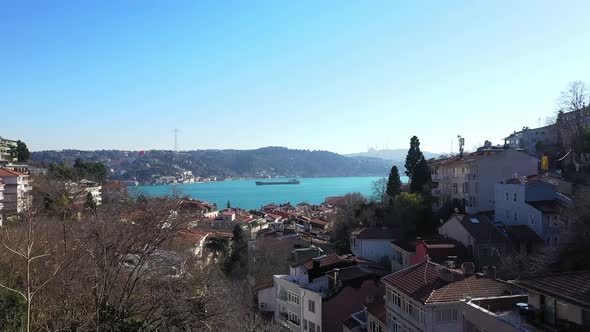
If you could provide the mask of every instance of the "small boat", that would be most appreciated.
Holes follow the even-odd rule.
[[[292,180],[284,181],[255,181],[256,185],[286,185],[290,184],[291,185],[296,184],[300,184],[300,181],[296,179],[290,179]]]

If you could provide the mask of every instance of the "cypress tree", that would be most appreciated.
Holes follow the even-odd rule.
[[[427,163],[420,149],[420,141],[416,136],[412,136],[410,143],[410,147],[406,159],[405,166],[406,170],[405,173],[410,179],[410,192],[416,192],[421,191],[425,185],[430,183],[430,171]]]
[[[391,169],[388,179],[387,184],[386,190],[386,194],[391,198],[395,197],[397,195],[401,192],[401,186],[402,184],[400,179],[399,172],[397,166],[394,165]]]

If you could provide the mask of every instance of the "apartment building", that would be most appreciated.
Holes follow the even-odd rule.
[[[538,177],[531,178],[523,177],[519,179],[507,179],[495,185],[495,223],[511,226],[522,225],[530,228],[544,241],[546,247],[557,247],[562,243],[568,242],[568,230],[569,226],[566,218],[562,216],[562,211],[574,203],[569,197],[558,192],[558,188],[552,183],[545,181]]]
[[[11,154],[11,148],[17,146],[17,141],[7,139],[0,137],[0,161],[9,162],[15,161]]]
[[[506,147],[507,146],[514,149],[521,149],[531,155],[537,155],[539,147],[553,145],[558,143],[558,136],[559,138],[558,130],[556,125],[550,125],[537,128],[530,128],[526,127],[519,131],[513,133],[504,139]]]
[[[91,197],[96,207],[102,205],[102,196],[101,192],[102,188],[101,184],[97,182],[84,179],[77,182],[69,182],[65,183],[65,187],[70,196],[73,200],[74,204],[80,206],[84,206],[86,203],[89,196]]]
[[[4,202],[3,204],[4,198],[4,189],[5,185],[1,180],[0,183],[0,226],[2,226],[3,220],[3,216],[4,210],[3,212]]]
[[[434,200],[433,209],[438,209],[449,203],[465,209],[467,213],[474,213],[494,210],[494,202],[495,196],[494,185],[504,179],[514,177],[515,175],[522,176],[534,175],[538,174],[538,159],[527,154],[513,149],[507,149],[500,151],[483,151],[435,161],[431,165],[431,173],[433,185],[432,193]]]
[[[0,202],[3,206],[2,209],[4,216],[23,212],[29,209],[32,205],[32,197],[31,192],[32,188],[29,182],[29,174],[19,172],[4,168],[0,168],[0,183],[4,184],[3,198]]]
[[[526,324],[534,326],[537,330],[558,331],[590,331],[590,271],[579,271],[550,274],[520,279],[513,282],[516,286],[524,288],[528,291],[528,302],[526,306]]]
[[[343,265],[343,259],[335,254],[332,254],[310,259],[302,263],[290,266],[290,275],[274,275],[275,305],[275,320],[283,325],[291,331],[317,331],[321,330],[322,324],[322,297],[327,294],[329,287],[329,280],[328,276],[320,272],[334,267]]]
[[[463,322],[460,315],[461,307],[461,300],[468,298],[487,297],[511,294],[513,288],[510,284],[499,281],[490,276],[473,275],[473,266],[466,263],[462,266],[464,271],[452,270],[438,264],[427,261],[397,272],[383,278],[382,282],[386,285],[386,319],[387,331],[396,332],[415,332],[419,331],[438,332],[462,331],[463,327]]]

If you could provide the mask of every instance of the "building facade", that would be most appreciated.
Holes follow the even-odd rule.
[[[462,157],[458,156],[436,161],[431,165],[431,174],[434,187],[432,193],[434,200],[433,208],[438,209],[447,204],[463,207],[469,213],[494,210],[494,185],[504,179],[512,177],[516,174],[520,176],[538,175],[538,159],[513,149],[507,149],[499,152],[482,152],[469,154]]]
[[[4,187],[3,198],[1,202],[3,206],[4,215],[18,214],[27,210],[32,207],[32,196],[31,194],[32,188],[29,182],[29,174],[18,172],[0,167],[0,182],[4,183]]]

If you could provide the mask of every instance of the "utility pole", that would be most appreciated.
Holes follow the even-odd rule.
[[[178,153],[178,134],[179,130],[176,128],[175,127],[173,131],[174,133],[174,149],[175,153]]]

